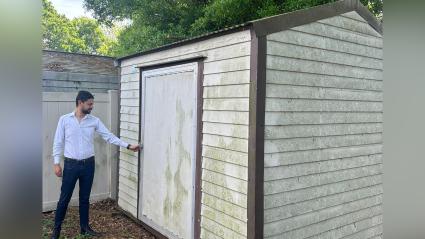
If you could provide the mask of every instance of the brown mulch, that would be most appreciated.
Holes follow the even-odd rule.
[[[108,199],[92,204],[90,207],[90,226],[96,231],[102,233],[102,237],[96,237],[99,238],[132,238],[151,239],[155,239],[155,237],[138,224],[115,207],[115,201]],[[66,217],[62,226],[61,238],[66,239],[75,238],[73,239],[90,238],[79,235],[80,230],[79,225],[79,216],[78,207],[73,207],[69,206]],[[43,238],[49,238],[52,232],[55,212],[47,212],[42,214]]]

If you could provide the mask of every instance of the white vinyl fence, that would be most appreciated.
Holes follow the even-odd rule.
[[[43,211],[55,210],[60,193],[61,179],[54,175],[52,151],[53,140],[58,121],[60,116],[72,112],[75,108],[75,99],[78,92],[43,92],[42,100],[43,120]],[[96,165],[95,172],[95,176],[91,193],[91,201],[95,201],[110,198],[116,198],[117,163],[118,157],[118,147],[114,145],[106,143],[98,134],[95,134],[94,142],[95,146],[95,159]],[[118,120],[119,116],[118,107],[118,94],[117,90],[109,90],[108,93],[94,93],[94,107],[91,114],[99,118],[111,132],[118,136]],[[71,201],[70,205],[78,205],[78,195],[79,189],[77,181]],[[61,163],[63,169],[63,157]]]

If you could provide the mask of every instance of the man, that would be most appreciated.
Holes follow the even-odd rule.
[[[81,234],[85,235],[96,236],[101,235],[92,230],[89,225],[89,201],[95,168],[95,163],[93,139],[95,130],[107,142],[126,148],[135,152],[139,151],[139,145],[131,145],[123,141],[110,132],[98,118],[90,114],[94,104],[94,97],[89,91],[79,91],[76,100],[76,107],[74,111],[68,114],[61,116],[58,123],[54,139],[53,147],[54,169],[55,173],[58,177],[62,177],[62,183],[60,197],[57,205],[54,228],[52,238],[59,238],[62,224],[77,180],[79,181],[79,204],[80,224]],[[64,168],[63,173],[60,164],[60,160],[62,149],[64,152]]]

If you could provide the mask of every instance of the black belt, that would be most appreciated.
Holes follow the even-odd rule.
[[[78,160],[80,159],[74,159],[66,157],[65,156],[65,161],[67,162],[74,163],[78,163],[82,164],[93,161],[95,157],[93,156],[90,157],[85,159]]]

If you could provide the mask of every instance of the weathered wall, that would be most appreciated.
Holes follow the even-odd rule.
[[[352,12],[267,36],[267,72],[265,129],[264,210],[264,238],[382,238],[382,111],[383,49],[382,36],[373,30],[357,13]]]
[[[251,36],[249,31],[243,31],[209,39],[199,42],[139,57],[124,60],[121,65],[121,137],[131,142],[136,143],[138,139],[139,113],[139,72],[134,66],[140,64],[147,65],[188,58],[196,56],[206,56],[204,65],[203,104],[202,179],[201,238],[246,238],[247,230],[247,202],[248,124],[250,49]],[[137,177],[138,173],[137,154],[122,148],[120,157],[119,196],[118,204],[133,215],[137,215]]]
[[[79,90],[88,90],[95,93],[107,93],[107,90],[114,89],[118,89],[118,72],[113,63],[114,59],[109,57],[61,52],[44,50],[42,56],[43,64],[42,87],[44,92],[75,92]]]

